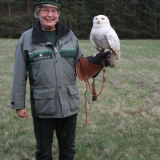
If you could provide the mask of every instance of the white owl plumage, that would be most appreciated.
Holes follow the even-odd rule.
[[[90,35],[90,40],[92,45],[99,51],[103,49],[104,49],[105,52],[110,50],[112,52],[111,57],[111,61],[110,66],[113,67],[115,66],[116,62],[117,59],[120,58],[120,41],[115,30],[111,27],[109,19],[106,16],[102,15],[97,15],[99,16],[95,16],[93,20],[93,26]]]

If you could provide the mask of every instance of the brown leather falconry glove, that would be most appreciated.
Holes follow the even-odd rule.
[[[77,77],[81,80],[85,81],[85,78],[92,78],[96,77],[103,68],[104,67],[106,67],[110,65],[111,57],[111,53],[110,51],[106,52],[101,51],[94,57],[95,56],[84,57],[78,60],[80,61],[77,62],[76,69]]]

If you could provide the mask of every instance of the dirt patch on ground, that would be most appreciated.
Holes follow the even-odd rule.
[[[147,113],[148,114],[149,113],[147,109],[143,108],[139,108],[138,107],[137,112],[141,114],[143,112]]]
[[[160,84],[160,82],[158,81],[156,82],[154,83],[156,84]]]
[[[145,108],[139,108],[135,109],[127,108],[122,111],[125,113],[127,113],[132,115],[137,114],[145,114],[143,113],[148,114],[149,114],[149,111]]]
[[[153,92],[160,92],[160,88],[156,88],[158,89],[154,89]]]
[[[110,82],[114,85],[116,85],[120,84],[120,80],[116,79],[112,79]]]
[[[152,113],[156,115],[160,115],[160,106],[155,106],[154,108],[153,106]]]
[[[137,83],[139,88],[149,88],[151,87],[144,82],[142,81],[139,82],[135,82]]]

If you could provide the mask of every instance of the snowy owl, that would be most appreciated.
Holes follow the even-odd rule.
[[[103,49],[104,49],[105,52],[110,50],[112,52],[111,57],[111,61],[110,66],[113,67],[115,66],[116,62],[117,59],[120,58],[120,42],[118,37],[114,29],[111,27],[109,19],[106,16],[102,15],[97,15],[99,16],[95,16],[93,20],[93,26],[90,35],[90,39],[91,43],[98,51],[98,52]]]

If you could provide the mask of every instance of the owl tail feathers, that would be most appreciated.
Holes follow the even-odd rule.
[[[93,77],[96,77],[101,70],[102,70],[103,66],[100,64],[93,64],[89,62],[88,57],[83,57],[85,58],[80,58],[78,62],[77,63],[76,68],[76,72],[77,76],[80,80],[85,81],[87,77],[88,80],[89,79]]]

